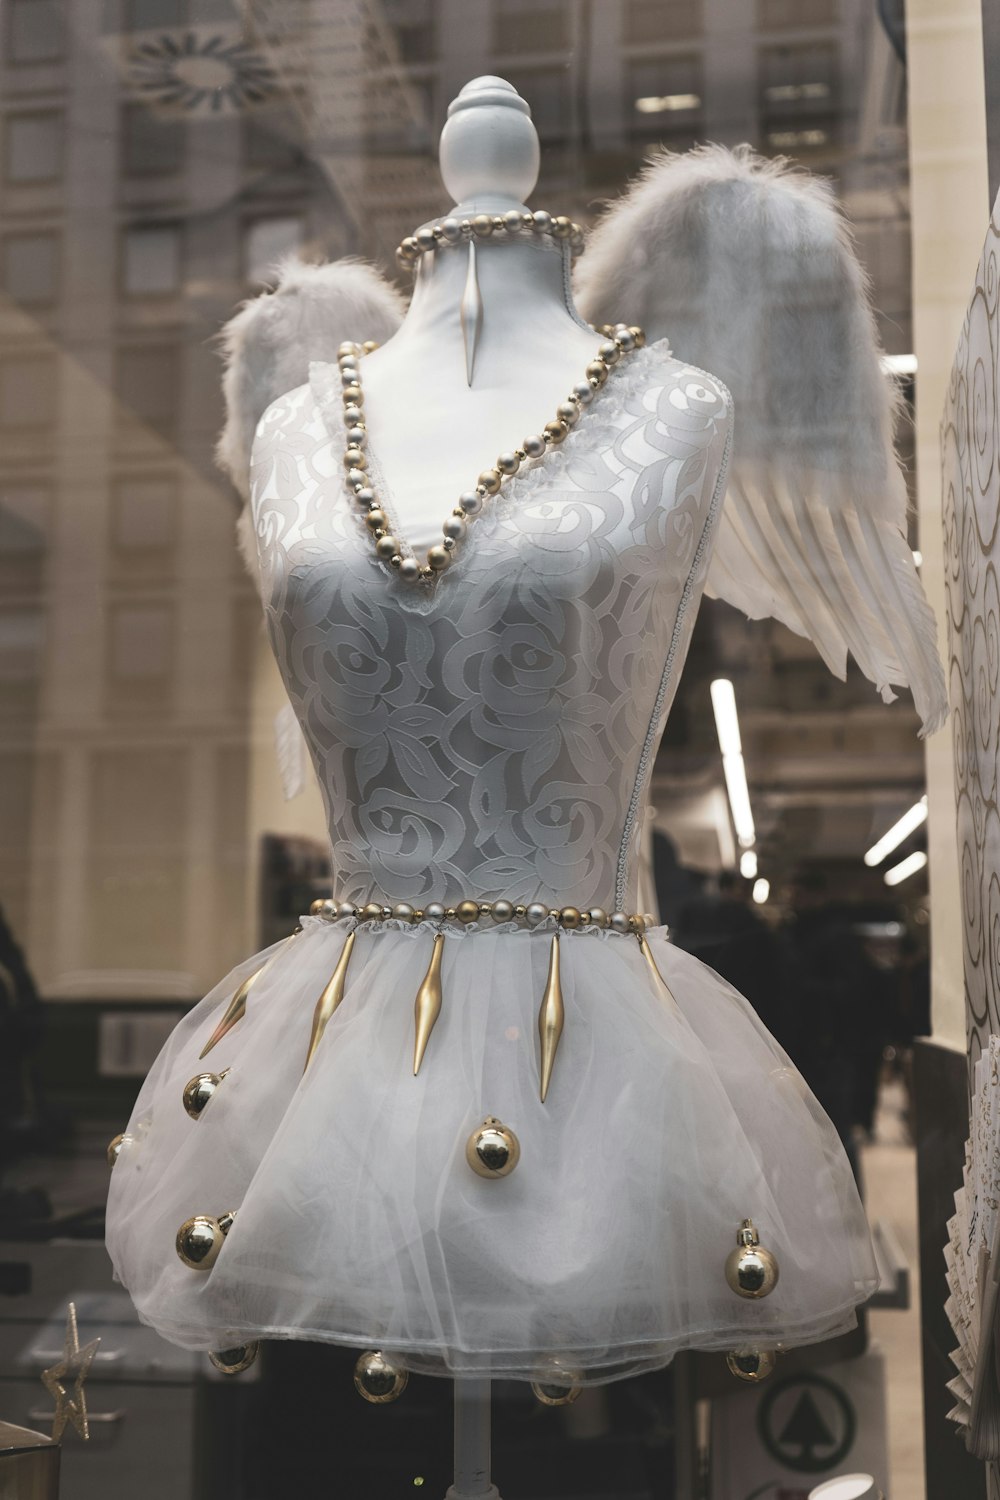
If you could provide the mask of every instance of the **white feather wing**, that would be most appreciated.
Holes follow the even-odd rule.
[[[677,356],[722,378],[733,392],[736,420],[731,479],[706,588],[754,618],[773,617],[814,642],[831,671],[844,677],[848,652],[889,702],[895,685],[910,687],[926,734],[941,726],[947,714],[947,696],[932,617],[906,539],[906,488],[892,443],[898,393],[883,371],[865,275],[830,187],[818,179],[742,148],[708,146],[680,155],[662,154],[607,213],[594,232],[577,273],[576,298],[584,316],[596,323],[622,320],[644,326],[650,338],[668,336]]]
[[[335,359],[338,345],[347,339],[386,341],[399,327],[404,308],[400,295],[373,266],[349,259],[314,266],[292,259],[279,266],[276,288],[249,301],[223,328],[220,337],[225,365],[223,384],[226,420],[216,448],[217,463],[228,473],[245,503],[248,497],[249,464],[253,436],[259,419],[274,400],[307,381],[310,361]],[[238,529],[241,549],[249,571],[256,577],[256,557],[245,504]]]

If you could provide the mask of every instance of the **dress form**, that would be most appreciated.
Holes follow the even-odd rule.
[[[472,383],[468,384],[460,308],[469,265],[465,245],[433,252],[421,258],[409,312],[392,340],[363,361],[366,417],[376,487],[383,486],[403,539],[418,551],[440,540],[441,525],[459,497],[499,452],[516,448],[526,435],[539,432],[594,356],[599,337],[576,313],[568,291],[568,250],[526,234],[523,241],[477,244],[478,277],[484,309]],[[468,83],[454,102],[439,145],[442,177],[455,202],[454,217],[522,211],[537,178],[539,141],[523,101],[505,81],[487,77]]]

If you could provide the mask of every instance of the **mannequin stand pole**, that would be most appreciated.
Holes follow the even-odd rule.
[[[454,1484],[448,1488],[445,1500],[502,1500],[490,1477],[491,1459],[491,1382],[486,1379],[460,1379],[454,1381]]]

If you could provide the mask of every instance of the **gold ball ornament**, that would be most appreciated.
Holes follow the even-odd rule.
[[[184,1109],[191,1118],[197,1120],[215,1093],[226,1073],[218,1074],[210,1072],[196,1074],[184,1087],[182,1098]]]
[[[549,1360],[543,1370],[539,1372],[539,1378],[531,1383],[531,1388],[534,1395],[541,1404],[552,1407],[569,1405],[577,1400],[582,1390],[582,1371],[564,1366],[559,1359],[554,1358]]]
[[[747,1299],[759,1299],[771,1294],[780,1279],[778,1261],[771,1252],[760,1245],[757,1231],[751,1219],[744,1219],[737,1234],[737,1245],[727,1258],[725,1266],[726,1279],[731,1289],[738,1295]]]
[[[749,1383],[759,1383],[772,1374],[776,1363],[776,1356],[773,1350],[745,1348],[729,1352],[726,1357],[727,1365],[731,1373],[738,1378]]]
[[[208,1356],[211,1364],[224,1375],[237,1375],[251,1366],[257,1360],[260,1350],[260,1343],[255,1341],[247,1344],[224,1350],[210,1352]]]
[[[466,1144],[466,1161],[476,1174],[486,1179],[497,1179],[511,1175],[518,1163],[521,1150],[519,1140],[514,1132],[495,1117],[488,1117],[470,1135]]]
[[[108,1166],[113,1169],[125,1145],[131,1143],[131,1138],[124,1132],[116,1135],[107,1145],[106,1154]]]
[[[463,900],[456,906],[456,918],[464,924],[470,924],[478,920],[480,914],[478,901]]]
[[[223,1245],[225,1237],[235,1218],[235,1211],[230,1211],[218,1217],[203,1215],[192,1216],[182,1224],[176,1235],[175,1246],[178,1255],[182,1262],[191,1269],[200,1270],[210,1269],[217,1259]]]
[[[356,1362],[354,1373],[355,1388],[364,1399],[373,1404],[387,1404],[397,1399],[404,1391],[408,1382],[407,1370],[386,1357],[381,1351],[369,1351],[362,1354]]]

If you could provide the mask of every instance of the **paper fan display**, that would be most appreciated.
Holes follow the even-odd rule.
[[[949,1293],[945,1308],[960,1345],[950,1355],[958,1374],[947,1384],[957,1402],[947,1416],[964,1430],[967,1449],[980,1459],[1000,1460],[1000,1382],[998,1378],[995,1327],[1000,1266],[1000,1241],[998,1237],[998,1204],[1000,1200],[1000,1036],[991,1035],[989,1045],[976,1064],[969,1139],[966,1149],[962,1186],[955,1195],[955,1213],[947,1225],[948,1239],[944,1252]]]

